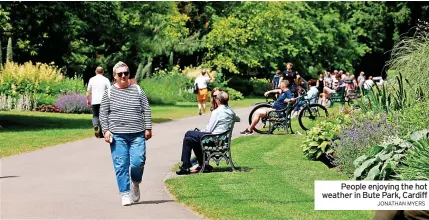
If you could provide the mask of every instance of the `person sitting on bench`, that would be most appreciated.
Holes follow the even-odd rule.
[[[227,93],[223,91],[219,91],[218,94],[214,93],[213,97],[216,101],[218,106],[212,113],[208,124],[205,129],[201,131],[195,130],[188,131],[185,135],[183,141],[181,161],[183,162],[180,168],[176,173],[178,175],[186,175],[191,173],[190,167],[192,167],[191,160],[192,149],[198,161],[199,166],[195,170],[195,172],[200,171],[203,161],[202,149],[200,144],[200,140],[204,135],[209,134],[220,134],[225,132],[229,130],[231,125],[233,121],[238,122],[240,121],[240,119],[233,110],[228,104],[229,97]]]
[[[240,133],[246,135],[251,135],[253,134],[253,130],[260,120],[261,118],[265,118],[268,114],[270,111],[283,109],[287,107],[289,103],[293,103],[296,99],[295,99],[293,94],[289,88],[289,82],[286,80],[284,80],[279,83],[279,89],[276,89],[268,91],[264,94],[267,97],[269,94],[274,93],[280,94],[279,98],[275,101],[271,108],[261,108],[256,111],[254,115],[257,116],[252,119],[252,122],[250,126]]]
[[[324,87],[323,92],[321,95],[321,103],[322,105],[326,105],[326,100],[330,98],[332,94],[339,92],[342,88],[342,87],[346,87],[346,83],[345,85],[344,80],[342,80],[340,76],[337,76],[338,84],[338,86],[333,89],[332,89],[328,87]]]

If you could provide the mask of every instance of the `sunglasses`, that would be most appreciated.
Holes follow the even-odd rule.
[[[120,77],[126,76],[124,77],[129,76],[130,72],[120,72],[116,74]]]

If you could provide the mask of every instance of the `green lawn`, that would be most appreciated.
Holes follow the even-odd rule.
[[[0,111],[0,125],[4,128],[0,128],[0,157],[4,157],[25,152],[36,150],[41,148],[86,138],[93,137],[93,131],[91,123],[92,114],[68,114],[50,113],[34,112]],[[158,123],[185,117],[197,115],[197,107],[196,103],[180,103],[174,106],[152,106],[153,122]],[[262,99],[250,98],[238,101],[231,101],[230,105],[234,108],[248,107],[253,103]]]
[[[182,203],[206,217],[213,219],[371,219],[374,211],[314,211],[314,180],[347,180],[346,176],[329,169],[322,163],[305,159],[299,146],[303,140],[304,136],[284,135],[260,135],[243,137],[233,140],[232,154],[235,165],[246,172],[224,172],[224,164],[218,172],[198,174],[170,179],[166,181],[169,191]]]

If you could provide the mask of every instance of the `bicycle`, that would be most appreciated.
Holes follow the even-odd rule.
[[[324,118],[328,118],[328,113],[327,109],[323,105],[316,103],[309,103],[312,101],[304,99],[304,96],[299,96],[293,105],[289,105],[285,108],[280,110],[275,110],[268,112],[267,116],[261,119],[255,127],[254,131],[261,134],[272,134],[276,130],[284,129],[287,133],[289,129],[291,133],[294,133],[292,127],[292,111],[299,102],[304,102],[301,108],[302,108],[298,116],[298,121],[301,128],[305,131],[310,129],[319,121]],[[253,115],[258,109],[265,108],[272,108],[274,101],[268,101],[268,97],[266,97],[266,102],[261,102],[256,105],[252,110],[249,115],[249,124],[252,124]]]

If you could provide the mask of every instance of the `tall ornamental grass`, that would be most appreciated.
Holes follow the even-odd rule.
[[[409,80],[411,84],[414,84],[426,90],[429,86],[429,33],[425,31],[417,31],[414,36],[404,38],[393,47],[391,54],[391,60],[387,63],[390,70],[388,77],[393,78],[401,73],[403,74],[403,77]]]

